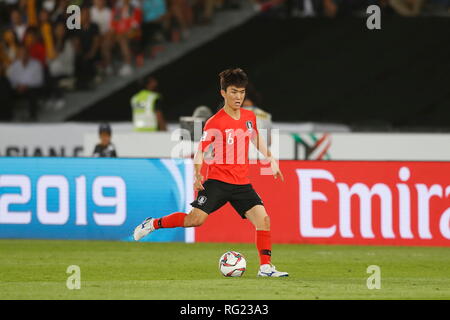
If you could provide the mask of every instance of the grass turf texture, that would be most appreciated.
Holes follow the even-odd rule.
[[[290,272],[290,278],[257,278],[258,257],[253,244],[224,244],[140,243],[87,241],[0,240],[0,299],[227,299],[393,299],[450,299],[450,248],[350,246],[290,245],[273,245],[273,261],[279,270]],[[247,270],[242,278],[225,278],[218,272],[218,258],[229,249],[241,252],[247,258]],[[66,281],[69,276],[66,272],[69,265],[78,265],[81,269],[81,290],[67,290]],[[365,284],[369,276],[366,272],[368,265],[378,265],[381,269],[381,289],[369,290]]]

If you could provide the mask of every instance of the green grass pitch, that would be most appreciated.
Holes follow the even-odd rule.
[[[258,257],[253,244],[229,244],[140,243],[88,241],[0,240],[0,299],[223,299],[227,300],[244,299],[450,299],[450,248],[367,246],[273,245],[273,262],[279,270],[290,272],[290,278],[257,278]],[[224,278],[218,271],[218,259],[227,250],[237,250],[247,258],[247,270],[242,278]],[[78,265],[81,270],[81,290],[67,290],[66,281],[69,276],[66,272],[69,265]],[[369,290],[366,285],[368,276],[367,268],[370,264],[381,267],[381,288]]]

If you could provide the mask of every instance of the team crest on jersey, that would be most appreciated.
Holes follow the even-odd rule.
[[[207,197],[205,196],[200,196],[198,199],[198,204],[201,205],[205,204],[207,200]]]
[[[246,125],[249,130],[252,130],[253,129],[253,125],[252,121],[246,121]]]

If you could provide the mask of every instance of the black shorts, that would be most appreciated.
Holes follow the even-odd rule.
[[[256,205],[263,205],[262,200],[253,188],[251,184],[241,185],[231,184],[216,180],[209,179],[203,183],[205,190],[199,191],[197,198],[191,205],[192,207],[197,208],[209,214],[217,210],[229,202],[242,218],[246,220],[245,213]]]

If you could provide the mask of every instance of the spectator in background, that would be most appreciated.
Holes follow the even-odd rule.
[[[402,15],[400,16],[411,17],[418,16],[421,12],[422,9],[425,2],[425,0],[389,0],[389,4],[397,14]]]
[[[53,12],[55,9],[57,4],[57,0],[43,0],[42,3],[42,9],[45,9],[49,14]]]
[[[102,123],[99,128],[99,133],[100,143],[96,145],[93,153],[93,157],[109,157],[109,158],[113,157],[113,158],[117,157],[117,153],[115,147],[112,143],[111,141],[111,137],[112,133],[110,125],[106,123]]]
[[[50,13],[45,9],[43,7],[39,13],[39,25],[40,35],[42,38],[45,49],[46,61],[51,60],[55,58],[54,41],[52,27],[50,19]]]
[[[8,29],[3,34],[3,38],[1,43],[2,53],[3,54],[2,63],[3,63],[7,66],[15,60],[17,54],[17,50],[18,44],[15,34],[12,30]]]
[[[45,68],[47,60],[46,54],[46,50],[38,29],[35,27],[29,27],[24,37],[24,44],[28,51],[31,57],[39,61]]]
[[[104,70],[107,75],[111,75],[113,73],[112,64],[112,60],[111,43],[110,43],[112,35],[111,25],[112,19],[112,11],[107,5],[105,0],[94,0],[93,5],[90,10],[92,22],[98,25],[100,34],[100,43],[102,59],[102,66]]]
[[[107,0],[93,0],[93,5],[90,9],[91,18],[92,22],[97,24],[99,28],[100,34],[105,34],[109,31],[111,30],[112,13],[111,9],[107,6],[106,1]]]
[[[150,56],[153,57],[156,55],[157,51],[163,48],[153,45],[155,41],[155,37],[158,32],[163,35],[167,35],[169,30],[170,17],[167,8],[165,0],[143,0],[142,5],[143,20],[142,27],[141,45],[143,53],[145,57],[146,49],[149,45],[152,45],[152,48]]]
[[[55,56],[49,63],[49,67],[50,73],[52,77],[69,77],[73,76],[75,67],[75,47],[73,39],[71,39],[67,33],[66,28],[64,21],[59,21],[56,25],[54,29]]]
[[[207,24],[211,23],[215,8],[219,1],[215,0],[196,0],[195,2],[198,8],[199,12],[198,22],[201,24]]]
[[[116,43],[119,45],[123,59],[123,65],[119,71],[119,75],[123,76],[127,76],[131,75],[133,71],[132,64],[132,54],[130,46],[130,40],[137,39],[140,35],[140,27],[142,19],[142,14],[141,10],[133,5],[130,0],[123,0],[117,3],[112,12],[112,28],[114,32],[112,40],[112,46]]]
[[[174,43],[180,40],[180,38],[187,39],[189,36],[189,29],[192,25],[193,21],[193,15],[192,6],[185,0],[171,0],[167,3],[169,3],[170,14],[174,21],[178,26],[181,32],[181,36],[178,30],[172,26],[172,34],[171,39]]]
[[[57,3],[55,9],[52,11],[51,16],[51,20],[54,21],[62,21],[62,20],[66,21],[67,15],[66,11],[68,6],[70,5],[70,0],[57,0]]]
[[[59,84],[59,80],[74,76],[75,60],[75,49],[73,41],[67,34],[66,27],[64,21],[59,21],[56,25],[54,30],[55,54],[54,58],[49,61],[49,70],[52,89],[52,98],[56,101],[52,102],[54,109],[61,109],[65,104]]]
[[[156,78],[150,76],[146,81],[143,89],[136,94],[131,99],[133,124],[136,131],[166,131],[167,129],[165,120],[162,111],[162,98],[158,90],[158,82]]]
[[[37,60],[31,57],[30,56],[28,50],[23,46],[19,46],[17,59],[11,64],[7,71],[7,75],[12,87],[14,94],[19,98],[23,98],[27,100],[31,119],[34,120],[37,118],[38,98],[39,100],[44,81],[44,73],[42,64]]]
[[[82,89],[91,89],[93,86],[93,80],[96,74],[96,63],[98,60],[100,45],[100,35],[98,25],[91,22],[90,15],[90,11],[88,7],[83,7],[81,10],[81,29],[75,31],[75,48],[76,52],[75,65],[75,75],[77,79],[77,88]]]
[[[19,43],[22,43],[24,40],[25,34],[27,30],[28,26],[24,22],[24,18],[20,11],[18,9],[14,9],[11,11],[10,18],[11,26],[10,26],[15,35],[15,36]]]
[[[6,76],[6,72],[5,65],[0,63],[0,121],[10,120],[12,117],[12,103],[13,105],[12,89],[9,81]]]

